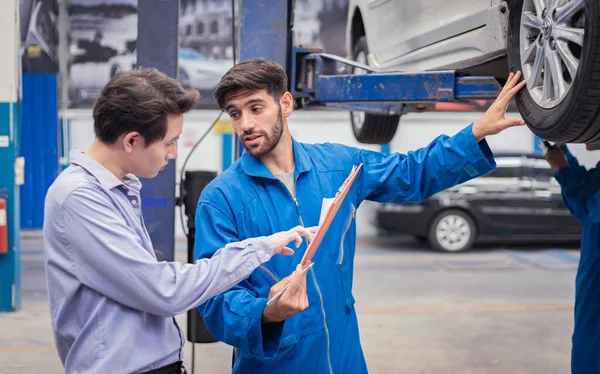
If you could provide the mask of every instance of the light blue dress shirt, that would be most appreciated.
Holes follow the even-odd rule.
[[[249,276],[257,267],[271,258],[274,250],[272,242],[264,237],[228,244],[209,259],[202,259],[193,264],[157,261],[141,212],[140,182],[135,176],[127,175],[122,181],[100,164],[78,151],[72,151],[70,155],[71,165],[60,174],[47,193],[43,232],[47,283],[55,345],[67,373],[138,373],[158,368],[181,360],[185,337],[174,317],[199,305]]]

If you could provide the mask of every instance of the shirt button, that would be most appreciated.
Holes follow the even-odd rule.
[[[265,257],[266,260],[269,260],[271,256],[269,255],[271,254],[266,254]]]
[[[131,200],[131,203],[134,205],[136,205],[137,201],[136,203],[136,200]]]

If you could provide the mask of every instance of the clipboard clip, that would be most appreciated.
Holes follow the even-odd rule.
[[[358,165],[353,165],[351,171],[347,177],[338,189],[336,193],[336,196],[343,192],[345,188],[354,178],[358,171],[362,166],[362,163],[357,166]]]

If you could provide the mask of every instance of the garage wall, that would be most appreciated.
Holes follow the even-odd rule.
[[[480,117],[481,113],[419,113],[404,116],[398,131],[390,146],[392,152],[406,152],[427,145],[432,139],[441,134],[452,135]],[[355,141],[350,127],[348,113],[335,111],[306,111],[295,111],[289,119],[290,132],[297,140],[309,143],[334,142],[374,150],[381,150],[379,145],[362,145]],[[180,169],[192,146],[205,132],[217,116],[219,111],[199,111],[187,113],[184,129],[179,146],[180,152],[177,161],[178,179]],[[222,171],[222,135],[212,131],[193,154],[185,169],[191,170],[201,170]],[[85,151],[93,140],[93,123],[91,117],[91,110],[71,110],[64,113],[65,117],[70,119],[71,148]],[[533,135],[525,128],[512,128],[501,134],[489,138],[489,144],[493,151],[511,151],[533,152]],[[372,224],[376,203],[366,202],[359,208],[357,219],[358,236],[369,236],[376,235],[376,231]],[[180,239],[185,238],[176,212],[176,237]],[[225,114],[221,119],[226,119]]]

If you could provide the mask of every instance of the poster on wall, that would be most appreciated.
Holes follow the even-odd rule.
[[[197,89],[201,95],[198,106],[202,108],[216,108],[217,106],[212,94],[221,78],[233,65],[232,19],[237,19],[237,11],[239,7],[239,0],[236,7],[236,16],[232,17],[231,0],[181,0],[180,5],[179,35],[180,41],[180,46],[178,63],[179,67],[179,79],[184,87]],[[236,31],[239,24],[235,22]]]
[[[22,73],[58,73],[58,0],[20,0],[19,5],[20,40],[22,68]]]
[[[71,0],[68,9],[68,16],[70,27],[68,39],[69,57],[69,99],[71,107],[91,106],[105,84],[115,75],[122,71],[131,70],[135,63],[135,48],[137,37],[137,0]]]
[[[69,29],[69,98],[71,107],[90,107],[102,88],[110,78],[122,71],[132,70],[136,65],[137,15],[137,0],[71,0],[68,9]],[[179,26],[180,48],[178,58],[180,82],[186,87],[197,89],[201,94],[198,109],[217,109],[217,104],[212,95],[220,79],[233,65],[233,43],[232,32],[239,32],[239,17],[240,1],[236,0],[235,15],[232,15],[231,0],[181,0]],[[345,56],[345,35],[348,0],[295,0],[294,43],[299,46],[320,48],[329,53]],[[235,29],[232,28],[232,19],[235,20]]]
[[[216,108],[217,104],[212,95],[220,79],[233,65],[233,43],[232,32],[239,33],[239,17],[240,1],[236,1],[235,16],[232,16],[231,0],[182,0],[179,27],[180,38],[179,77],[184,86],[195,88],[201,93],[200,107]],[[322,49],[326,52],[345,56],[345,35],[348,0],[295,0],[293,37],[295,46],[299,46]],[[239,45],[237,47],[235,56],[239,56]],[[232,30],[232,19],[236,21]]]

